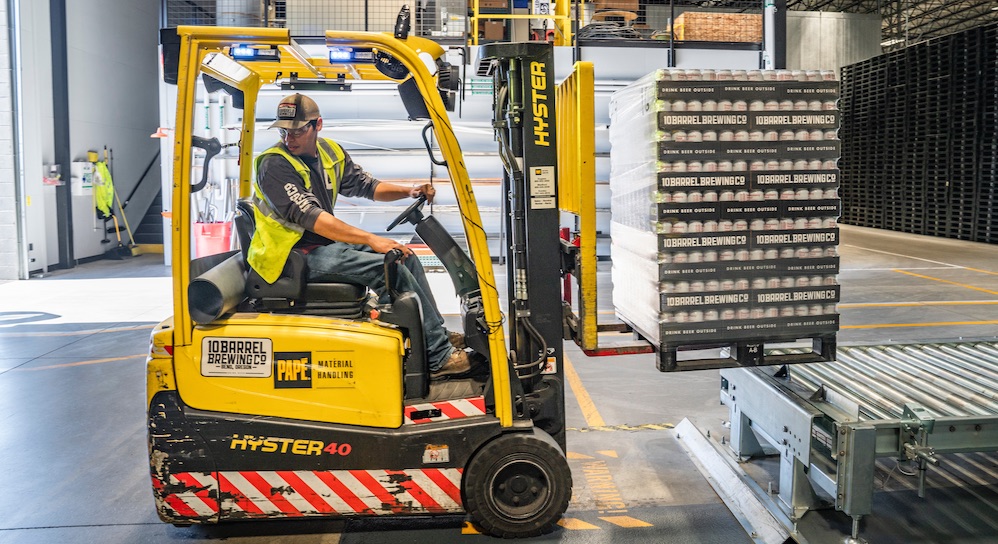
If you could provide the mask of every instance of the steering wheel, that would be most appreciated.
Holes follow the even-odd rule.
[[[386,230],[390,231],[404,221],[407,221],[415,225],[423,217],[419,210],[423,205],[427,199],[425,194],[420,194],[413,203],[408,206],[405,210],[390,223]]]

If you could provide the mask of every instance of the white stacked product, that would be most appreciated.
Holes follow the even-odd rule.
[[[724,342],[768,342],[834,336],[838,328],[838,220],[839,212],[837,160],[839,156],[837,96],[839,87],[831,72],[691,70],[672,69],[655,71],[613,95],[610,105],[611,177],[611,244],[613,300],[617,314],[644,336],[666,349],[684,345]]]

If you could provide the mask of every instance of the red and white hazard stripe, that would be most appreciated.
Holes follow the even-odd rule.
[[[194,518],[209,518],[218,514],[218,503],[216,499],[218,486],[217,481],[210,473],[180,473],[169,475],[170,490],[184,489],[179,492],[166,492],[167,486],[156,476],[152,477],[153,486],[160,506],[172,517],[189,519]]]
[[[470,398],[410,405],[405,407],[403,424],[417,424],[486,415],[485,400],[483,396]],[[438,408],[441,413],[439,417],[411,419],[413,412],[429,410]]]
[[[208,474],[181,473],[171,476],[171,480],[186,487],[194,483],[196,488],[164,494],[164,486],[154,477],[154,483],[160,503],[181,518],[195,518],[218,514],[218,506],[207,494],[209,489],[217,490],[211,495],[220,497],[222,518],[287,517],[334,515],[359,515],[458,513],[463,511],[460,490],[462,469],[453,468],[439,469],[310,471],[229,471],[217,473],[217,480]]]

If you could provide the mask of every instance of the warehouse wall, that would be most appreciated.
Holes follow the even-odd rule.
[[[0,2],[0,242],[0,280],[10,280],[17,279],[19,274],[19,252],[17,220],[13,143],[14,139],[12,117],[12,72],[10,66],[9,16],[7,2]]]
[[[843,13],[789,11],[787,15],[787,69],[838,69],[843,66],[855,63],[881,54],[881,19],[879,15],[867,15]]]
[[[158,143],[147,136],[157,128],[157,49],[159,2],[152,0],[124,4],[110,0],[74,0],[66,4],[71,160],[86,160],[88,150],[113,149],[115,185],[121,198],[126,198],[158,149]],[[51,15],[48,1],[13,0],[18,7],[21,64],[18,69],[19,85],[20,160],[23,193],[18,196],[23,207],[22,226],[28,247],[26,268],[21,266],[16,227],[5,227],[9,216],[3,211],[7,201],[3,198],[17,183],[12,169],[4,174],[4,166],[13,167],[13,149],[7,150],[3,135],[6,125],[2,113],[14,109],[3,105],[11,96],[2,89],[10,79],[0,79],[0,242],[0,279],[12,279],[59,264],[55,188],[42,182],[55,160],[51,31]],[[108,247],[100,242],[105,236],[102,223],[96,219],[91,195],[71,196],[74,258],[78,260],[101,256]],[[154,168],[146,182],[153,190],[136,194],[127,210],[131,226],[135,228],[159,188],[159,170]],[[71,164],[63,164],[61,174],[63,182],[70,185]],[[8,33],[3,31],[1,51],[9,51]]]
[[[68,27],[67,32],[70,91],[70,152],[73,160],[84,160],[88,150],[102,150],[104,145],[113,150],[113,179],[119,196],[124,200],[138,182],[140,176],[159,148],[158,141],[148,138],[158,128],[158,35],[159,1],[151,0],[124,3],[114,0],[74,0],[66,3]],[[104,237],[101,221],[96,221],[91,198],[86,196],[73,197],[74,236],[75,258],[80,259],[100,255],[108,248],[99,241]],[[130,202],[127,215],[133,231],[155,195],[155,190],[137,195]],[[145,183],[150,187],[159,187],[159,169],[154,167]],[[112,234],[112,246],[117,243]]]

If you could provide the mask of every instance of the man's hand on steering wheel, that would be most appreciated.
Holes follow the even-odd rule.
[[[387,253],[393,249],[399,249],[402,253],[402,260],[413,254],[412,250],[406,246],[394,240],[387,238],[373,235],[367,245],[377,252],[383,254]]]
[[[435,196],[435,189],[432,185],[427,183],[427,184],[413,186],[409,193],[410,198],[417,198],[421,195],[425,195],[427,202],[432,203]]]

